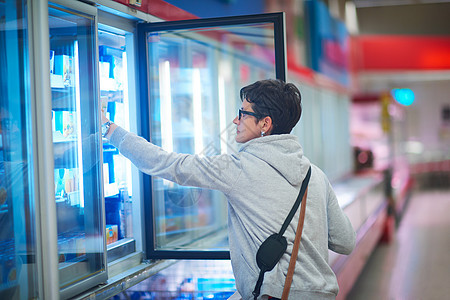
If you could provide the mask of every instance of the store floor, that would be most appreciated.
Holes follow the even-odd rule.
[[[375,250],[368,261],[353,289],[346,299],[364,300],[379,299],[409,300],[422,299],[449,299],[450,287],[448,283],[450,275],[450,190],[444,191],[426,191],[414,192],[392,242],[388,244],[380,244]],[[235,290],[234,279],[229,261],[181,261],[111,299],[227,299]]]
[[[414,193],[396,232],[394,240],[389,244],[380,244],[375,250],[367,263],[353,289],[346,299],[364,300],[381,299],[418,300],[422,299],[433,300],[450,299],[450,190],[442,191],[435,190],[433,191],[423,191]]]

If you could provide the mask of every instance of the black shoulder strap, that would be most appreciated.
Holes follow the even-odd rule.
[[[287,228],[296,212],[302,201],[302,200],[307,188],[311,174],[311,166],[310,166],[300,189],[299,194],[291,210],[282,226],[282,227],[278,235],[282,236]],[[269,270],[266,268],[262,268],[261,270],[260,268],[260,273],[256,284],[253,292],[252,293],[254,297],[254,300],[256,300],[260,293],[260,291],[264,278],[264,274]],[[284,236],[283,239],[285,240]]]
[[[308,185],[311,174],[311,166],[310,166],[303,182],[298,196],[295,203],[282,226],[279,232],[279,235],[283,235],[285,231],[290,223],[297,210],[301,203],[304,194]]]

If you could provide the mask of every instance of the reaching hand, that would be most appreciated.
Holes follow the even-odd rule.
[[[109,124],[109,129],[107,129],[106,136],[103,137],[106,137],[108,140],[112,134],[118,126],[116,124],[112,123]],[[105,113],[104,109],[102,109],[101,120],[102,128],[104,124],[110,121],[106,116]]]
[[[109,121],[110,120],[106,117],[104,109],[102,109],[101,120],[101,124],[103,124]]]

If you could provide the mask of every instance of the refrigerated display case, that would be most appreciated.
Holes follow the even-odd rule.
[[[29,33],[28,22],[27,1],[1,1],[0,4],[0,140],[0,299],[31,299],[38,298],[38,273],[35,260],[37,251],[36,238],[36,216],[34,184],[33,138],[31,120],[31,98],[28,88],[30,70],[28,60],[29,53],[28,44],[28,37]]]
[[[105,202],[106,236],[108,254],[106,258],[109,262],[136,251],[136,241],[134,235],[133,217],[138,214],[133,211],[133,206],[138,205],[133,203],[133,194],[138,194],[133,192],[133,176],[134,181],[138,180],[132,170],[130,161],[120,155],[118,150],[103,138],[103,182]],[[130,125],[131,112],[135,113],[133,106],[136,101],[133,92],[130,100],[129,90],[133,88],[128,85],[130,71],[134,71],[133,62],[129,57],[134,49],[133,44],[134,39],[133,34],[119,28],[99,23],[98,37],[99,45],[99,70],[100,92],[102,110],[109,119],[124,128],[130,130]],[[100,20],[107,21],[107,17]]]
[[[168,151],[206,156],[237,152],[237,145],[234,141],[235,129],[232,122],[240,106],[239,91],[242,86],[260,79],[273,78],[285,79],[286,66],[284,36],[284,13],[269,14],[142,24],[138,25],[138,51],[147,57],[147,63],[141,62],[140,67],[142,126],[143,136]],[[216,191],[179,185],[157,177],[144,177],[144,193],[152,198],[145,203],[146,215],[154,217],[147,219],[147,256],[151,258],[228,258],[227,219],[227,203],[224,195]]]
[[[92,286],[106,280],[106,270],[103,209],[102,201],[101,152],[101,136],[99,132],[99,108],[97,71],[96,24],[96,11],[94,7],[80,3],[71,3],[67,1],[57,1],[64,4],[49,3],[50,63],[50,76],[52,103],[52,132],[54,159],[55,198],[56,204],[59,265],[59,281],[62,297],[65,298],[78,293],[80,288]]]
[[[11,290],[20,298],[37,298],[46,296],[66,299],[107,281],[107,256],[112,248],[123,242],[133,245],[128,253],[144,249],[138,245],[136,231],[147,229],[147,258],[158,258],[158,252],[173,253],[186,257],[180,250],[192,253],[191,257],[228,258],[226,227],[226,202],[223,195],[213,191],[179,186],[154,177],[143,186],[143,192],[135,188],[134,169],[100,135],[100,108],[104,108],[109,117],[118,124],[175,151],[207,155],[236,152],[231,123],[239,106],[238,91],[241,86],[255,80],[270,77],[285,79],[284,18],[282,14],[221,18],[219,23],[188,26],[201,30],[160,31],[157,43],[142,51],[129,47],[133,42],[132,29],[126,33],[98,24],[98,7],[90,2],[56,0],[48,2],[34,2],[34,17],[38,22],[48,18],[49,42],[45,31],[40,28],[33,34],[33,60],[33,71],[22,70],[18,79],[10,75],[28,66],[27,47],[23,45],[26,33],[25,1],[0,2],[0,21],[10,22],[13,15],[6,9],[11,2],[21,23],[15,41],[10,31],[0,31],[0,59],[4,68],[0,71],[2,87],[1,158],[0,179],[6,193],[0,187],[2,224],[13,224],[12,230],[2,229],[1,243],[7,246],[0,253],[3,268],[1,278],[14,279],[5,286],[0,282],[0,296],[9,297]],[[130,100],[128,82],[132,76],[129,70],[129,57],[143,53],[153,56],[143,68],[151,70],[149,79],[141,74],[137,85],[150,84],[152,93],[141,93],[141,101]],[[114,224],[104,207],[103,196],[110,210],[109,200],[117,198],[114,214],[120,221]],[[27,95],[25,73],[43,77],[30,79],[36,86],[36,95]],[[140,204],[144,205],[147,224],[135,226]],[[39,152],[39,170],[34,173],[30,161],[34,148]],[[32,146],[31,123],[37,125],[38,144]],[[144,198],[151,195],[153,200],[134,203],[133,197]],[[14,121],[3,112],[13,107]],[[21,136],[7,131],[18,125]],[[129,120],[138,112],[140,125]],[[157,95],[153,92],[163,91],[169,85],[168,94]],[[9,164],[14,158],[28,164]],[[39,214],[34,215],[35,202],[39,204]],[[35,224],[40,224],[40,233],[35,233]],[[14,147],[23,151],[10,151],[9,145]],[[174,60],[179,65],[175,68],[169,64]],[[112,239],[108,239],[107,231],[112,233]],[[14,101],[20,95],[21,101]],[[34,244],[44,241],[48,244]]]

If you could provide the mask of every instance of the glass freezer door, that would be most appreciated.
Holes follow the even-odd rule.
[[[33,159],[35,152],[32,145],[37,142],[32,133],[33,129],[32,120],[32,105],[29,84],[30,68],[28,62],[30,51],[28,41],[28,36],[32,30],[28,20],[27,1],[17,0],[15,1],[0,1],[0,148],[0,299],[38,299],[42,297],[38,290],[39,274],[35,258],[38,251],[37,244],[35,179],[34,174],[36,163]]]
[[[232,122],[241,104],[239,97],[240,88],[257,80],[271,78],[285,79],[286,68],[283,13],[153,23],[138,25],[138,37],[139,53],[147,56],[147,64],[140,63],[142,135],[166,150],[207,156],[238,151],[234,141],[235,127]],[[228,258],[227,213],[227,203],[224,195],[216,191],[182,186],[157,177],[145,177],[144,186],[146,216],[153,216],[146,219],[147,258]]]
[[[132,170],[130,161],[123,157],[115,147],[111,145],[107,139],[103,139],[103,176],[105,204],[106,238],[108,252],[107,257],[108,263],[136,251],[136,235],[139,240],[139,234],[134,235],[133,228],[133,219],[139,219],[135,209],[133,212],[133,193],[133,182],[136,186],[137,178],[132,179]],[[130,79],[128,75],[134,71],[132,64],[128,64],[132,59],[133,43],[134,39],[133,34],[104,24],[100,23],[98,33],[100,88],[100,97],[102,109],[111,121],[128,130],[135,127],[129,111],[133,112],[135,99],[134,94],[129,88]]]
[[[105,268],[106,264],[102,206],[101,147],[100,127],[98,114],[99,108],[96,60],[96,13],[91,6],[76,3],[76,9],[49,3],[50,59],[50,66],[52,101],[52,132],[54,155],[55,201],[56,199],[59,266],[59,276],[62,298],[69,297],[90,285],[94,285],[106,280]]]

